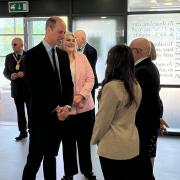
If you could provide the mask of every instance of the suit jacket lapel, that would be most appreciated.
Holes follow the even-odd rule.
[[[51,61],[49,57],[49,55],[44,46],[42,42],[39,44],[39,45],[41,49],[42,50],[38,52],[40,52],[41,55],[42,53],[44,63],[47,63],[47,66],[51,68],[49,69],[53,70],[51,71],[54,72],[53,65],[52,67]]]
[[[84,48],[84,50],[83,54],[85,54],[86,55],[88,51],[87,52],[88,48],[88,43],[87,43]]]
[[[37,63],[39,64],[39,67],[46,67],[48,68],[44,68],[47,69],[47,72],[46,72],[48,76],[53,76],[51,77],[55,76],[54,70],[52,65],[51,62],[50,58],[49,57],[48,53],[45,48],[42,42],[38,45],[37,46],[37,47],[36,51],[38,55],[36,56],[38,57],[42,57],[39,59],[37,59]]]

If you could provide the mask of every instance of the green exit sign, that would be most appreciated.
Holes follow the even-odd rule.
[[[8,4],[9,12],[11,13],[15,12],[13,13],[20,12],[29,12],[29,2],[27,1],[10,1],[12,2],[8,2]]]

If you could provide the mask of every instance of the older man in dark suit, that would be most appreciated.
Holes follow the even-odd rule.
[[[32,118],[31,121],[31,129],[29,149],[29,153],[27,158],[27,162],[25,166],[22,179],[25,180],[35,180],[37,171],[38,171],[42,160],[43,160],[44,179],[49,180],[56,180],[56,158],[59,149],[59,145],[63,135],[63,122],[67,117],[70,110],[73,98],[73,86],[69,63],[68,55],[63,51],[55,47],[64,37],[64,34],[66,30],[66,26],[63,20],[58,17],[52,17],[47,20],[46,25],[46,33],[44,38],[42,42],[33,48],[27,51],[25,62],[25,74],[30,89],[31,97],[31,114]],[[57,118],[57,112],[61,115]]]
[[[134,57],[135,61],[135,75],[142,89],[142,98],[140,106],[137,112],[136,119],[136,124],[138,128],[140,139],[140,159],[141,165],[142,179],[151,180],[153,179],[152,165],[150,160],[152,156],[155,156],[156,150],[156,146],[157,136],[160,125],[160,116],[162,112],[162,109],[160,105],[160,99],[159,95],[160,87],[160,78],[159,73],[157,68],[150,58],[150,53],[151,47],[150,43],[147,39],[143,38],[137,38],[131,42],[130,46],[133,52]]]
[[[23,41],[20,37],[15,37],[12,41],[12,47],[14,52],[7,55],[5,61],[5,67],[3,72],[5,77],[11,81],[11,97],[15,99],[14,100],[16,106],[18,122],[18,127],[20,132],[19,136],[15,137],[16,141],[22,140],[22,139],[27,137],[27,126],[29,126],[30,112],[29,114],[30,97],[28,91],[27,85],[25,81],[24,74],[23,64],[24,64],[25,51],[23,49]],[[28,121],[26,120],[25,109],[25,105],[26,103],[28,117]]]

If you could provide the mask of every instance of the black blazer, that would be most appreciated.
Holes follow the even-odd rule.
[[[73,85],[70,68],[68,56],[66,52],[59,49],[56,50],[58,55],[60,70],[61,82],[61,86],[57,81],[54,70],[53,68],[47,52],[42,42],[36,46],[28,51],[27,50],[25,61],[25,73],[29,87],[31,95],[32,100],[31,102],[32,124],[31,126],[40,126],[44,125],[45,126],[53,124],[54,120],[53,116],[53,111],[58,105],[62,106],[65,105],[69,105],[71,106],[73,98]],[[57,122],[59,120],[56,118]]]
[[[96,70],[97,55],[97,53],[96,49],[87,43],[85,46],[84,50],[83,54],[84,53],[89,61],[90,64],[93,70],[95,78],[95,82],[93,90],[94,89],[98,87],[98,80]]]
[[[142,132],[146,134],[147,135],[151,135],[156,132],[160,125],[160,119],[159,119],[162,115],[162,103],[159,95],[160,87],[160,79],[159,72],[157,68],[153,62],[148,58],[147,58],[135,66],[135,75],[142,89],[142,98],[136,117],[136,124],[138,128],[140,133]]]
[[[17,63],[13,56],[14,53],[11,53],[6,56],[5,61],[5,67],[3,73],[5,77],[11,81],[11,97],[16,98],[20,97],[22,98],[26,98],[28,96],[28,92],[27,85],[25,79],[26,78],[18,78],[15,80],[11,80],[11,78],[10,78],[12,73],[16,73],[20,71],[24,71],[23,67],[24,61],[25,51],[24,51],[22,56],[22,60],[20,62],[20,66],[19,70],[15,70],[17,69],[15,68]]]

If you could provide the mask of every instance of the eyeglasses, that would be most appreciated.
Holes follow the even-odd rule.
[[[139,51],[143,51],[143,49],[141,48],[131,48],[132,51],[136,51],[137,54]]]
[[[15,43],[13,43],[12,46],[17,46],[17,44]]]

